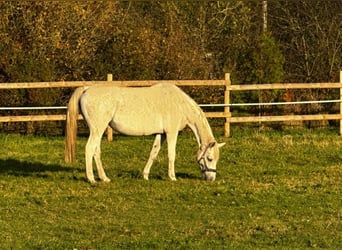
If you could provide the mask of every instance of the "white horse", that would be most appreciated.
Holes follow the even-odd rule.
[[[171,180],[176,180],[174,165],[178,132],[188,125],[194,133],[199,145],[199,149],[197,155],[197,160],[200,166],[200,169],[205,179],[213,181],[216,177],[216,165],[219,158],[219,149],[226,143],[217,143],[205,115],[199,106],[187,95],[180,89],[172,84],[165,83],[147,87],[142,87],[136,88],[128,87],[99,86],[85,87],[77,88],[71,97],[68,105],[66,131],[66,142],[65,161],[72,162],[75,158],[75,152],[77,128],[77,120],[79,108],[88,125],[90,132],[85,151],[86,169],[86,174],[90,183],[95,183],[94,175],[92,165],[93,157],[95,160],[100,180],[107,182],[111,181],[105,174],[100,157],[101,152],[100,145],[102,136],[107,126],[109,125],[118,132],[123,134],[136,136],[149,135],[155,134],[156,135],[150,155],[143,171],[143,175],[144,179],[148,180],[150,169],[160,149],[161,143],[161,135],[165,133],[168,146],[168,157],[169,161],[168,174]]]

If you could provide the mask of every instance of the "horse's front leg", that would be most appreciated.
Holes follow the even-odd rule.
[[[168,170],[168,174],[170,179],[174,181],[176,180],[174,165],[176,154],[176,144],[177,140],[178,132],[174,132],[176,133],[167,133],[168,154],[169,163]]]
[[[143,173],[143,178],[146,180],[148,180],[151,167],[159,152],[161,147],[161,134],[157,134],[155,138],[149,158],[144,168]]]

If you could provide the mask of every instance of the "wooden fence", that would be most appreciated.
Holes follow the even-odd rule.
[[[227,72],[225,76],[225,80],[198,80],[142,81],[113,81],[111,75],[108,74],[107,81],[79,81],[24,83],[0,83],[0,89],[13,89],[36,88],[68,88],[85,86],[102,85],[127,86],[150,86],[157,83],[164,82],[169,82],[179,86],[225,86],[224,91],[224,104],[210,104],[213,106],[218,105],[223,107],[223,112],[205,112],[206,116],[212,118],[225,118],[224,131],[225,136],[230,136],[230,124],[233,123],[256,122],[271,122],[317,120],[340,120],[340,134],[342,134],[342,70],[340,73],[340,83],[286,83],[264,84],[242,85],[231,85],[230,76]],[[269,116],[264,116],[232,117],[230,110],[230,106],[235,105],[230,103],[231,92],[235,91],[270,90],[283,89],[324,89],[340,89],[340,98],[338,101],[340,104],[340,113],[336,114],[295,115]],[[65,120],[67,115],[29,115],[27,116],[0,116],[0,122],[17,122],[21,121],[25,122],[32,121],[52,121]]]
[[[113,81],[111,73],[107,77],[107,81],[74,81],[52,82],[43,82],[21,83],[0,83],[0,89],[18,89],[41,88],[70,88],[86,86],[102,85],[125,86],[136,87],[149,86],[153,85],[157,83],[161,83],[165,82],[172,83],[178,86],[225,86],[224,97],[224,103],[229,103],[228,88],[231,85],[228,73],[225,80],[164,80],[142,81]],[[66,114],[62,114],[58,115],[36,115],[14,116],[0,116],[0,122],[21,122],[44,121],[58,121],[66,119]],[[225,128],[229,128],[228,118],[231,116],[227,112],[229,107],[225,107],[223,112],[205,112],[207,117],[216,118],[226,118]],[[111,140],[111,129],[107,130],[108,140]],[[78,119],[82,119],[81,115]]]
[[[271,116],[260,116],[238,117],[230,117],[225,127],[225,136],[230,136],[230,123],[257,122],[273,122],[296,121],[321,120],[340,120],[340,125],[339,134],[342,135],[342,71],[340,71],[340,83],[284,83],[264,84],[242,85],[233,85],[227,86],[227,96],[230,96],[230,91],[241,91],[264,90],[269,90],[284,89],[288,90],[293,89],[340,89],[340,96],[339,100],[334,100],[339,103],[339,108],[340,112],[337,114],[325,114],[303,115],[293,115]],[[228,106],[226,113],[230,114],[230,107]],[[315,104],[315,101],[311,102]],[[289,101],[288,104],[292,104]]]

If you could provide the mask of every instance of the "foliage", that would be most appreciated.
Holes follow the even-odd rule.
[[[0,1],[0,82],[17,82],[79,80],[104,80],[108,73],[112,73],[115,79],[121,80],[138,79],[223,79],[225,71],[231,73],[233,83],[256,83],[285,81],[289,82],[338,81],[338,71],[342,68],[341,1],[281,0],[268,0],[268,33],[262,33],[261,1],[243,1],[239,0],[209,1],[86,1]],[[0,106],[8,106],[13,103],[18,106],[41,105],[65,105],[71,90],[62,89],[45,92],[33,90],[11,92],[11,97],[6,96],[8,92],[0,91]],[[335,93],[325,91],[317,93],[311,91],[291,98],[307,99],[313,97],[333,96]],[[210,91],[194,88],[189,91],[201,100],[214,95]],[[280,98],[279,93],[271,93],[261,98],[265,101]],[[247,96],[248,99],[259,98],[259,94],[255,96]]]
[[[224,71],[234,72],[241,69],[237,82],[241,82],[248,77],[250,70],[258,71],[260,66],[268,66],[269,60],[257,54],[262,53],[258,45],[261,38],[267,46],[266,36],[273,41],[269,40],[270,50],[280,47],[285,57],[285,78],[294,81],[338,80],[334,74],[339,71],[341,64],[341,35],[340,31],[341,3],[337,1],[325,1],[321,3],[317,1],[299,0],[294,5],[292,0],[269,0],[268,6],[269,18],[269,31],[273,37],[261,35],[261,26],[260,5],[253,1],[231,0],[227,1],[162,1],[158,2],[142,1],[1,1],[0,39],[1,43],[0,52],[2,56],[0,60],[0,69],[1,80],[5,82],[103,79],[109,71],[113,73],[116,79],[205,79],[209,77],[222,78]],[[258,67],[244,69],[239,66],[258,56]],[[269,82],[278,80],[268,76]]]
[[[222,151],[217,182],[204,182],[195,163],[196,141],[192,134],[185,132],[180,135],[177,149],[176,172],[179,181],[171,182],[167,176],[167,154],[165,144],[157,161],[151,171],[151,181],[144,181],[140,174],[153,142],[153,137],[130,137],[116,136],[113,143],[102,142],[102,155],[111,183],[92,186],[85,181],[83,149],[87,138],[79,138],[78,162],[72,166],[66,165],[63,160],[64,139],[57,137],[39,137],[0,134],[1,147],[0,152],[0,225],[1,229],[0,246],[4,249],[202,249],[251,249],[270,248],[275,249],[294,248],[298,249],[317,248],[338,249],[342,243],[341,221],[341,179],[340,150],[342,141],[335,130],[314,130],[264,132],[234,129],[231,137]],[[219,142],[227,140],[218,135]]]
[[[287,79],[292,82],[335,81],[339,79],[338,73],[342,67],[342,59],[341,55],[342,47],[342,27],[341,18],[342,2],[333,0],[323,1],[316,1],[302,0],[298,1],[284,0],[280,1],[276,0],[270,0],[269,6],[273,6],[270,10],[270,22],[271,28],[283,51],[286,56],[285,70],[287,73]]]
[[[252,84],[278,83],[283,81],[285,73],[283,69],[284,61],[284,57],[271,34],[267,32],[265,32],[249,43],[249,49],[244,52],[237,61],[236,72],[233,76],[238,79],[241,79],[241,83]],[[282,90],[273,90],[271,91],[254,91],[239,93],[235,93],[232,97],[234,103],[240,102],[243,103],[245,101],[258,103],[282,101],[284,94]],[[266,113],[266,108],[257,107],[253,109],[255,113]],[[245,108],[239,108],[240,113]],[[267,112],[274,112],[273,108]]]
[[[241,65],[239,65],[238,70],[246,73],[238,78],[241,78],[243,83],[251,84],[272,83],[278,83],[283,81],[284,74],[283,67],[284,62],[284,58],[274,39],[269,33],[264,33],[257,37],[256,40],[251,43],[249,47],[249,51],[244,55],[250,60],[242,60]]]

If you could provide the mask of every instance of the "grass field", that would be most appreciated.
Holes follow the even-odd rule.
[[[132,137],[116,136],[113,143],[103,141],[102,154],[108,177],[112,179],[111,183],[92,186],[85,181],[84,158],[83,154],[86,138],[79,138],[78,151],[78,161],[72,165],[64,164],[64,137],[40,137],[0,134],[0,249],[201,249],[263,249],[267,248],[290,249],[304,249],[315,248],[340,249],[342,244],[342,139],[335,130],[308,130],[260,131],[235,129],[229,139],[217,135],[218,140],[228,142],[221,154],[221,159],[218,165],[218,176],[215,182],[202,181],[195,159],[197,148],[194,136],[188,132],[180,134],[177,146],[176,173],[179,181],[169,181],[167,175],[167,155],[165,144],[160,154],[158,160],[152,168],[149,181],[143,181],[141,173],[153,141],[152,137]]]

